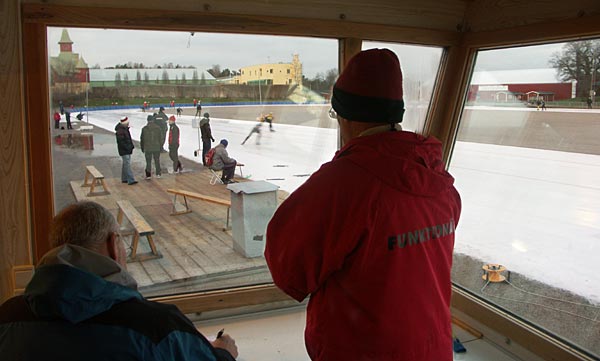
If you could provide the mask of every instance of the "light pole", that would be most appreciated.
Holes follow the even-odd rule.
[[[598,50],[600,50],[600,49],[595,46],[595,42],[593,43],[592,44],[592,49],[591,54],[592,52],[591,67],[591,76],[589,96],[591,100],[591,101],[593,105],[595,101],[595,97],[596,93],[594,89],[597,66],[597,59],[598,55],[600,55]]]
[[[89,123],[89,115],[88,117],[89,110],[88,112],[89,106],[89,92],[90,82],[89,67],[86,72],[86,83],[87,81],[86,88],[86,123],[90,124]]]
[[[259,73],[259,78],[258,82],[259,88],[259,102],[260,106],[262,104],[262,100],[261,85],[261,75],[262,71],[260,72]]]
[[[596,57],[595,53],[593,53],[592,58],[592,69],[590,89],[590,97],[592,101],[592,104],[594,104],[595,100],[595,94],[594,87],[596,68]]]

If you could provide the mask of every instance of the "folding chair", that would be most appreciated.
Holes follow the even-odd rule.
[[[219,171],[216,171],[211,168],[209,168],[211,175],[210,183],[211,185],[220,184],[224,184],[222,180],[222,176],[217,173]]]

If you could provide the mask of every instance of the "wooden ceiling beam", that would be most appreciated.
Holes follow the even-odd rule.
[[[523,45],[538,43],[546,43],[563,41],[581,38],[587,38],[600,35],[600,15],[591,15],[559,21],[532,24],[491,31],[469,31],[464,33],[462,37],[462,45],[467,47],[484,48],[488,48]]]
[[[96,7],[86,7],[33,4],[23,4],[22,9],[23,22],[43,24],[49,26],[83,27],[183,31],[233,33],[323,37],[328,38],[355,38],[384,41],[441,46],[457,45],[460,40],[460,33],[456,31],[445,31],[420,28],[350,22],[345,20],[325,20],[290,18],[267,16],[220,14],[200,12],[156,10],[152,9],[131,9]]]

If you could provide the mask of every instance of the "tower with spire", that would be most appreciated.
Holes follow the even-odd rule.
[[[63,29],[60,41],[58,42],[60,46],[60,52],[63,53],[63,52],[68,53],[72,53],[72,45],[73,43],[70,38],[67,29]]]

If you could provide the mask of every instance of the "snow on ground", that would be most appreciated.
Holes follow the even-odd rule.
[[[600,156],[554,151],[463,142],[457,142],[452,159],[450,171],[456,179],[456,186],[462,196],[463,208],[457,231],[455,252],[469,255],[488,263],[501,263],[511,270],[550,285],[568,290],[596,302],[600,302],[600,273],[593,271],[600,254]],[[228,153],[245,165],[243,172],[254,180],[268,180],[290,193],[308,178],[297,175],[308,175],[315,171],[319,165],[331,159],[337,147],[337,130],[276,124],[276,132],[270,133],[267,125],[263,125],[261,144],[256,146],[255,134],[244,146],[239,145],[256,123],[231,119],[211,118],[211,126],[217,142],[223,137],[229,140]],[[92,124],[112,131],[120,116],[127,115],[130,119],[132,137],[138,140],[148,114],[135,110],[90,112],[89,119]],[[198,148],[198,130],[191,127],[193,116],[181,116],[178,121],[181,133],[180,155],[198,162],[200,158],[193,158],[193,151]]]
[[[600,258],[600,156],[565,152],[462,142],[457,142],[452,159],[450,171],[456,180],[456,186],[461,196],[463,204],[461,219],[457,228],[457,237],[455,252],[473,256],[487,263],[499,263],[505,265],[508,269],[545,283],[573,292],[600,303],[600,274],[592,271]]]

